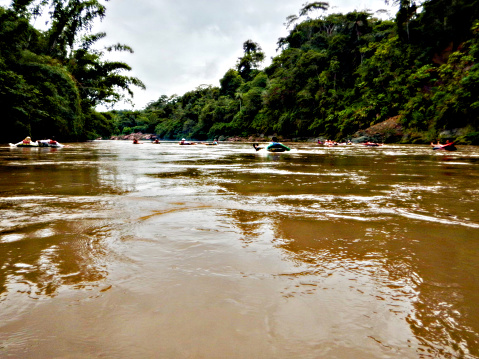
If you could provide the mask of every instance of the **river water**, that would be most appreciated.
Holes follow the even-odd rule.
[[[247,143],[221,143],[217,146],[179,146],[175,143],[133,145],[122,141],[97,141],[56,149],[0,148],[0,358],[479,358],[479,147],[460,146],[456,152],[437,152],[420,145],[386,145],[375,148],[359,146],[320,147],[315,144],[290,144],[293,151],[279,154],[258,153]]]

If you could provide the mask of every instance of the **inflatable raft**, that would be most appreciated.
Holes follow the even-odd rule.
[[[290,151],[290,148],[278,142],[274,142],[272,143],[266,147],[266,150],[270,152],[281,152]]]
[[[455,151],[457,150],[453,143],[452,144],[440,145],[435,146],[431,149],[436,150]]]
[[[22,141],[15,144],[11,143],[9,143],[10,147],[45,147],[56,148],[60,148],[64,147],[64,145],[59,143],[59,142],[52,140],[40,140],[33,142],[35,141],[26,142]]]

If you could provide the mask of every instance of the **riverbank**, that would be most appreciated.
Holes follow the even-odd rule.
[[[366,129],[358,131],[353,135],[339,140],[344,141],[350,140],[355,143],[369,142],[386,143],[417,144],[427,144],[438,141],[443,142],[447,140],[454,141],[458,144],[467,145],[479,145],[479,132],[469,128],[460,128],[442,131],[438,133],[434,133],[427,131],[422,131],[407,129],[403,127],[400,120],[400,116],[396,116],[384,121],[373,125]],[[235,142],[270,142],[272,136],[276,136],[281,142],[316,142],[319,140],[323,141],[329,139],[325,136],[307,137],[287,137],[275,134],[271,135],[260,135],[257,134],[248,136],[219,136],[218,141]],[[156,134],[138,132],[125,135],[110,136],[109,140],[153,140],[158,138]],[[188,140],[198,140],[195,137]]]

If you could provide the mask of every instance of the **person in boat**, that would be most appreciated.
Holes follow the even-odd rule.
[[[200,143],[198,144],[203,144],[209,146],[219,145],[218,144],[216,137],[213,141],[214,142],[208,143]]]
[[[338,144],[338,143],[332,140],[327,139],[327,140],[324,141],[324,145],[331,147],[332,146],[337,146]]]
[[[156,139],[152,142],[155,144],[159,144],[160,143],[158,139]]]
[[[133,139],[133,144],[140,144],[138,140],[139,139]]]
[[[374,142],[366,141],[368,142],[363,143],[363,145],[368,146],[373,146],[371,147],[377,146],[381,146],[381,144]]]
[[[272,137],[272,142],[268,145],[266,149],[271,152],[277,152],[290,151],[290,148],[286,146],[278,141],[277,137]]]
[[[435,150],[445,150],[452,151],[457,150],[457,149],[454,144],[455,144],[455,141],[451,142],[448,140],[445,141],[447,142],[443,145],[438,141],[439,142],[435,145],[431,142],[432,149]]]
[[[197,143],[193,142],[186,142],[186,140],[187,139],[183,138],[182,139],[179,143],[179,145],[194,145]]]
[[[433,147],[445,146],[450,145],[450,144],[449,140],[446,140],[446,143],[444,145],[440,143],[439,139],[435,145],[434,142],[431,142],[430,146],[431,145]]]
[[[38,143],[32,141],[30,136],[27,136],[26,138],[15,144],[11,143],[10,144],[11,147],[37,147],[38,145]]]

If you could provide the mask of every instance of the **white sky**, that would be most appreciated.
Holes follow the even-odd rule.
[[[238,58],[243,54],[242,44],[249,39],[258,43],[266,54],[265,66],[270,63],[270,58],[276,56],[277,40],[288,33],[284,25],[287,16],[297,14],[307,0],[134,0],[112,0],[105,3],[107,10],[105,19],[94,26],[93,32],[103,31],[108,33],[103,45],[110,45],[118,43],[129,45],[135,52],[131,54],[124,52],[113,55],[107,59],[124,61],[132,67],[132,71],[123,74],[137,77],[145,83],[147,90],[134,89],[135,95],[133,101],[136,109],[143,109],[148,103],[156,100],[162,95],[181,95],[203,84],[219,86],[219,81],[229,68],[234,68]],[[346,13],[350,11],[368,9],[373,12],[382,9],[389,10],[389,17],[394,17],[397,8],[386,5],[384,0],[330,0],[328,13]],[[129,109],[131,105],[117,104],[114,109]],[[8,6],[12,0],[0,0],[0,6]],[[315,11],[310,16],[319,16],[323,12]]]

